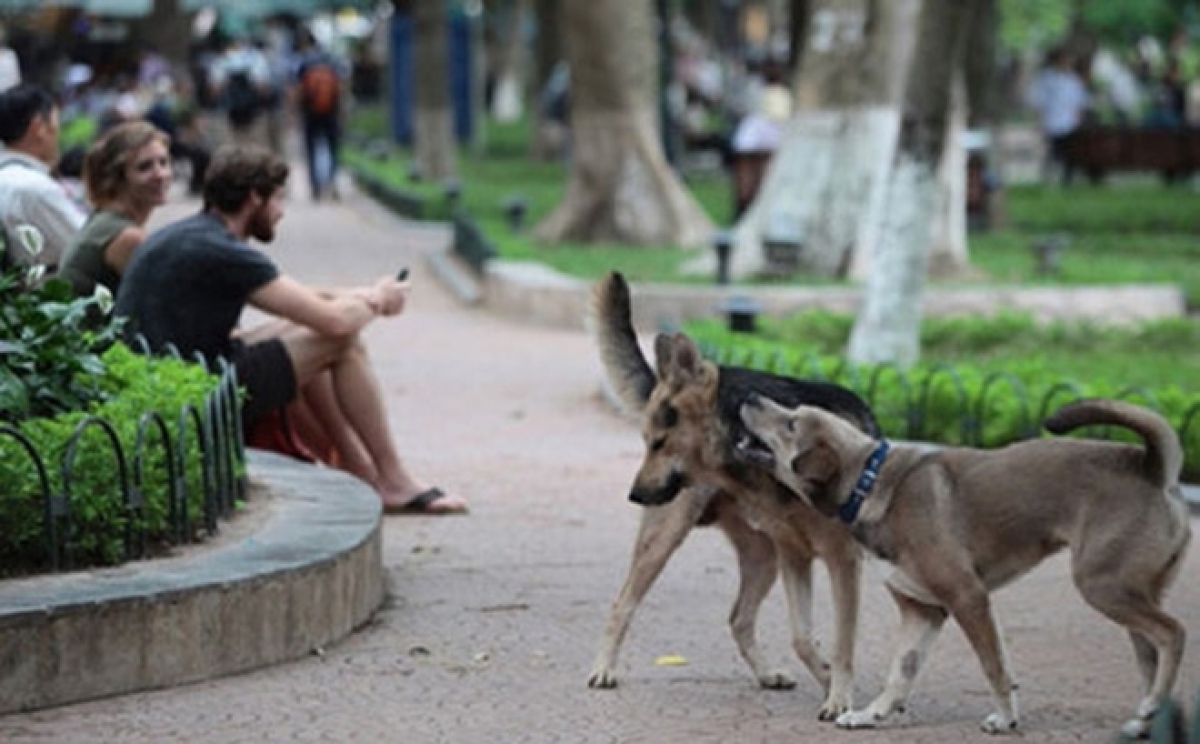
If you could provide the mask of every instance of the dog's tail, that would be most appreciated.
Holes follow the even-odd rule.
[[[632,411],[639,411],[644,408],[656,383],[656,375],[641,350],[633,324],[629,285],[619,272],[610,272],[600,279],[594,287],[589,323],[598,347],[607,378],[620,402]]]
[[[1045,428],[1053,434],[1063,434],[1084,426],[1097,425],[1114,425],[1132,430],[1143,438],[1146,448],[1143,462],[1146,477],[1161,488],[1168,488],[1178,483],[1183,461],[1183,451],[1177,434],[1168,421],[1152,410],[1124,401],[1096,398],[1079,400],[1065,405],[1052,414],[1044,423]]]

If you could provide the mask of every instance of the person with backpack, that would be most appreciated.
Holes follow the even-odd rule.
[[[327,194],[337,199],[336,179],[339,166],[340,132],[343,81],[346,76],[338,60],[321,48],[309,32],[303,31],[298,39],[298,53],[293,96],[304,137],[309,180],[313,199],[317,202]]]

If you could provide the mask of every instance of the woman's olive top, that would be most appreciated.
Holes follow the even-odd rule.
[[[77,296],[89,296],[93,294],[97,285],[104,285],[115,297],[120,281],[120,275],[105,262],[105,250],[121,232],[135,223],[127,217],[118,213],[101,209],[92,213],[67,250],[59,270],[59,276],[71,284]]]

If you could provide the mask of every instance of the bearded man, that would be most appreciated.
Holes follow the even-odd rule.
[[[210,362],[222,357],[232,363],[247,394],[242,414],[246,432],[265,416],[302,396],[343,458],[344,467],[375,487],[386,512],[415,511],[427,514],[463,513],[467,504],[462,499],[421,483],[402,465],[389,429],[380,388],[359,333],[377,318],[399,315],[405,305],[410,285],[387,275],[368,286],[319,291],[281,273],[274,261],[248,241],[271,242],[282,215],[289,166],[271,151],[257,146],[230,146],[217,151],[205,175],[202,212],[154,232],[137,248],[127,266],[117,296],[114,314],[127,319],[126,334],[143,336],[156,352],[172,344],[188,360],[200,351]],[[275,318],[243,332],[237,324],[247,304]]]

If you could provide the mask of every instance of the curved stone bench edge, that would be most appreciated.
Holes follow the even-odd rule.
[[[132,563],[116,568],[0,583],[0,713],[35,709],[111,695],[190,683],[300,658],[345,636],[368,621],[384,600],[381,509],[376,494],[358,480],[338,471],[312,466],[270,453],[250,451],[247,462],[253,479],[269,489],[273,503],[264,523],[234,542],[180,557]]]

